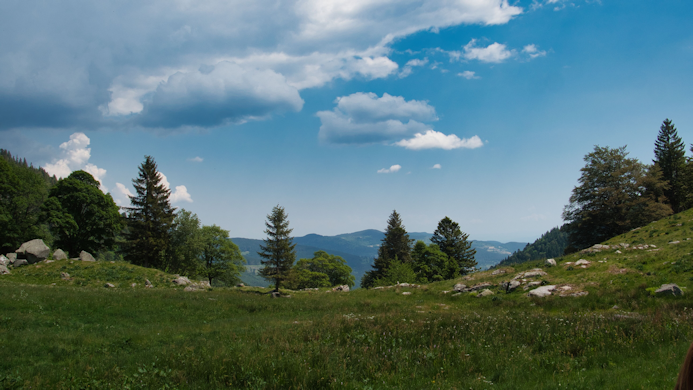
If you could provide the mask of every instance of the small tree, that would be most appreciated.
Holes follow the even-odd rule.
[[[201,223],[197,215],[182,208],[176,215],[171,232],[171,244],[169,248],[169,253],[166,257],[165,270],[170,273],[176,273],[189,276],[195,275],[198,271],[200,254],[203,244],[201,234]]]
[[[366,272],[363,277],[360,285],[367,288],[373,286],[374,281],[383,277],[391,262],[396,258],[402,263],[408,264],[412,262],[411,253],[411,248],[413,241],[409,236],[403,225],[399,214],[394,210],[388,219],[388,223],[382,243],[378,250],[378,256],[374,259],[373,270]]]
[[[352,274],[352,270],[343,258],[339,256],[329,254],[324,251],[316,251],[312,259],[300,259],[293,267],[290,273],[291,284],[290,288],[295,289],[336,286],[339,285],[347,285],[352,288],[355,283],[355,279]]]
[[[264,241],[264,245],[260,245],[261,251],[257,254],[264,258],[261,262],[264,267],[258,272],[262,277],[266,279],[274,282],[275,290],[278,291],[283,281],[286,280],[293,265],[296,257],[295,248],[296,244],[292,244],[292,238],[290,235],[292,231],[289,227],[288,217],[283,208],[278,205],[273,208],[271,215],[267,215],[266,227],[265,232],[267,237]]]
[[[476,250],[471,247],[472,243],[468,239],[468,234],[462,232],[458,224],[446,216],[445,218],[440,221],[431,239],[432,243],[437,245],[443,253],[444,253],[457,264],[457,272],[461,275],[465,275],[471,271],[478,264],[475,260]],[[446,280],[454,276],[445,278]]]
[[[677,130],[671,120],[665,119],[661,127],[655,143],[654,153],[655,157],[653,163],[661,169],[663,179],[670,185],[663,191],[674,212],[679,212],[685,209],[684,205],[686,201],[685,181],[684,177],[686,168],[685,145],[682,140],[677,134]]]
[[[229,285],[234,284],[240,280],[239,276],[245,269],[244,265],[246,262],[237,246],[229,238],[229,232],[215,225],[210,226],[203,226],[199,234],[201,245],[199,274],[207,278],[211,284],[213,280],[218,279]]]
[[[43,206],[43,220],[47,222],[54,236],[56,245],[74,256],[78,255],[82,250],[94,253],[103,250],[113,249],[116,237],[122,228],[122,218],[117,207],[110,194],[105,194],[99,189],[100,183],[89,173],[80,170],[71,173],[68,177],[60,180],[50,191],[49,197]]]
[[[151,156],[145,156],[145,161],[140,165],[138,178],[132,180],[137,195],[130,197],[132,207],[125,208],[128,212],[128,226],[126,252],[126,259],[134,264],[162,269],[165,263],[165,257],[169,249],[170,241],[170,234],[175,216],[175,210],[169,202],[170,190],[163,185],[161,176],[158,171],[157,165]]]
[[[413,262],[413,270],[417,276],[417,281],[421,283],[425,283],[452,279],[460,275],[460,271],[457,261],[447,255],[439,249],[438,245],[434,244],[426,245],[423,241],[419,240],[415,245],[412,252]]]

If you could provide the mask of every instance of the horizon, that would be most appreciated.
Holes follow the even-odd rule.
[[[171,193],[173,206],[196,213],[204,225],[219,225],[232,237],[262,239],[266,216],[277,203],[285,208],[296,237],[311,234],[330,236],[384,227],[393,208],[399,212],[407,231],[431,232],[446,215],[477,241],[532,242],[563,222],[561,215],[584,165],[583,157],[597,145],[615,147],[627,145],[630,156],[650,164],[659,127],[665,118],[672,119],[688,149],[693,140],[692,86],[693,34],[688,27],[693,3],[670,1],[519,0],[510,4],[505,0],[448,3],[443,1],[396,3],[302,1],[231,3],[204,0],[189,4],[147,0],[137,3],[41,4],[32,1],[0,3],[0,35],[5,43],[0,58],[0,147],[62,178],[81,168],[92,174],[120,206],[127,205],[133,179],[146,154],[153,156]]]

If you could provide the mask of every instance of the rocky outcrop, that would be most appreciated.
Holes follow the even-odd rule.
[[[345,292],[349,292],[350,290],[348,285],[341,285],[333,288],[332,291],[336,292],[338,291]]]
[[[460,292],[465,291],[467,287],[466,285],[461,283],[458,283],[454,285],[453,290],[455,292]]]
[[[11,273],[9,269],[8,269],[6,265],[2,264],[0,264],[0,275],[12,274]]]
[[[186,286],[192,283],[189,278],[188,278],[184,276],[178,276],[176,279],[172,280],[172,283],[182,286]]]
[[[557,264],[555,260],[556,259],[547,259],[544,264],[547,266],[556,266]]]
[[[58,249],[53,252],[53,259],[56,260],[67,260],[68,257],[67,256],[65,252],[60,249]]]
[[[10,264],[10,260],[6,257],[4,255],[0,255],[0,265],[7,266],[11,265]]]
[[[542,286],[530,291],[529,290],[528,296],[531,297],[545,297],[551,295],[554,290],[556,289],[556,285],[548,285],[546,286]]]
[[[65,272],[61,272],[61,279],[67,281],[72,280],[69,274],[70,273]]]
[[[20,267],[29,264],[27,260],[23,259],[18,259],[13,263],[14,268]]]
[[[211,289],[211,285],[208,281],[190,282],[188,279],[189,285],[183,290],[188,292],[195,291],[205,291],[203,290]]]
[[[145,279],[145,288],[152,288],[154,287],[152,283],[147,279]]]
[[[81,251],[79,256],[79,260],[83,261],[94,262],[96,261],[94,257],[89,253],[85,251]]]
[[[668,295],[679,296],[683,295],[683,292],[678,285],[674,284],[664,284],[658,288],[655,292],[658,295]]]
[[[477,297],[483,297],[487,296],[494,295],[493,291],[492,291],[488,289],[484,289],[478,293]]]
[[[508,282],[504,282],[500,284],[501,289],[505,291],[506,293],[510,293],[516,289],[521,285],[521,282],[517,280],[513,280]]]
[[[535,268],[530,270],[523,272],[518,273],[513,279],[514,280],[530,278],[538,277],[547,275],[547,273],[541,269],[539,268]]]
[[[46,259],[50,255],[50,250],[41,239],[36,239],[23,243],[20,247],[16,252],[19,257],[27,260],[28,264],[33,264]]]
[[[15,253],[9,253],[7,254],[6,255],[7,259],[9,260],[10,264],[14,264],[17,258],[17,254]]]

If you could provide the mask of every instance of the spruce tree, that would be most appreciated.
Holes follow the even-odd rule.
[[[685,150],[685,145],[682,140],[677,134],[677,130],[670,119],[665,119],[661,127],[655,143],[654,153],[655,157],[653,161],[661,170],[664,180],[669,183],[669,188],[664,189],[664,194],[675,213],[683,211],[685,202],[684,173],[686,167]]]
[[[465,275],[471,271],[477,264],[475,260],[476,250],[471,247],[471,243],[468,239],[468,234],[462,232],[458,224],[446,216],[445,218],[440,221],[430,241],[439,246],[440,250],[457,263],[458,271],[460,275]]]
[[[171,239],[170,234],[175,216],[175,210],[169,202],[170,190],[163,185],[161,176],[158,171],[157,165],[151,156],[145,156],[145,161],[140,165],[138,178],[132,180],[137,195],[130,197],[132,207],[126,207],[128,224],[126,254],[125,258],[133,264],[162,269],[165,263],[164,259],[169,247]]]
[[[296,244],[293,244],[293,240],[290,235],[293,229],[289,228],[288,216],[283,208],[278,205],[273,208],[271,215],[267,215],[266,228],[264,232],[268,235],[264,241],[264,245],[260,245],[261,252],[257,252],[264,260],[260,261],[264,267],[258,272],[262,277],[266,279],[274,282],[275,290],[278,291],[283,281],[287,279],[296,257],[295,248]]]
[[[412,263],[411,250],[414,240],[410,239],[408,234],[403,225],[399,214],[394,210],[388,219],[388,223],[382,243],[378,250],[378,254],[374,261],[373,270],[366,272],[363,277],[361,283],[361,287],[369,287],[373,286],[376,280],[383,277],[392,262],[396,260],[404,264]]]

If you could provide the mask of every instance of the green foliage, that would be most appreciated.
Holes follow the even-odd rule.
[[[283,281],[287,279],[296,257],[295,250],[296,244],[292,244],[292,238],[290,235],[292,231],[289,227],[288,216],[283,208],[278,205],[273,208],[271,215],[267,215],[266,227],[265,232],[267,237],[264,241],[264,245],[260,245],[261,251],[257,254],[266,260],[262,261],[263,268],[258,273],[267,280],[272,280],[277,291],[281,286]]]
[[[567,228],[564,224],[561,228],[556,227],[545,233],[538,239],[532,243],[527,245],[524,249],[516,251],[497,265],[498,267],[521,263],[528,261],[535,260],[559,257],[563,255],[568,242]]]
[[[411,262],[403,262],[395,258],[390,262],[389,266],[385,271],[383,276],[375,280],[373,286],[391,286],[400,283],[413,283],[417,282],[417,275],[414,270]]]
[[[296,289],[322,287],[327,287],[341,285],[347,285],[352,288],[355,283],[355,279],[350,268],[342,257],[329,254],[324,251],[316,251],[312,259],[300,259],[293,267],[290,274],[289,281],[287,281],[287,288]]]
[[[151,156],[145,156],[145,161],[140,165],[138,178],[132,180],[137,195],[131,197],[131,207],[127,207],[128,229],[126,236],[128,242],[125,248],[126,259],[134,264],[162,269],[165,265],[165,257],[169,250],[171,229],[175,215],[175,210],[169,202],[170,190],[164,186],[155,161]]]
[[[412,268],[416,276],[417,281],[421,283],[425,283],[452,279],[460,276],[460,272],[459,265],[455,259],[450,257],[440,249],[437,244],[426,245],[423,241],[419,240],[415,245],[412,252],[413,264]]]
[[[378,256],[374,259],[373,270],[366,272],[361,281],[361,286],[367,288],[372,286],[375,280],[383,278],[392,261],[396,259],[404,263],[411,263],[411,248],[413,241],[409,236],[403,225],[399,214],[394,209],[388,220],[388,224],[381,245],[378,250]]]
[[[228,231],[223,229],[215,225],[210,226],[203,226],[199,234],[201,245],[200,259],[201,263],[198,273],[208,279],[211,284],[215,279],[220,281],[227,285],[232,285],[238,282],[240,273],[244,271],[245,260],[241,254],[239,249],[229,238]]]
[[[682,140],[677,134],[677,130],[671,120],[665,119],[661,125],[659,133],[655,142],[654,157],[653,163],[658,166],[662,173],[662,178],[669,186],[663,190],[664,195],[674,212],[678,212],[683,210],[686,199],[685,180],[686,161],[685,154],[685,145]]]
[[[298,268],[294,266],[289,273],[288,277],[285,282],[285,287],[289,289],[296,290],[309,288],[332,287],[328,275],[322,272],[316,272],[306,268]]]
[[[457,270],[454,274],[466,275],[476,267],[477,263],[475,259],[476,250],[472,248],[471,243],[468,239],[469,235],[462,232],[458,224],[446,216],[439,222],[434,234],[431,238],[431,242],[439,247],[442,252],[457,263]],[[444,279],[452,278],[453,276],[448,277],[444,277]]]
[[[54,244],[72,256],[77,256],[82,250],[93,253],[104,250],[112,250],[116,242],[116,236],[121,231],[123,224],[119,209],[113,200],[110,194],[105,194],[99,189],[100,183],[90,174],[84,171],[79,170],[73,172],[66,178],[60,180],[51,189],[47,200],[42,207],[43,214],[42,219],[49,227],[55,239]]]
[[[672,213],[671,207],[663,203],[664,198],[661,194],[666,185],[661,179],[661,174],[656,167],[648,167],[634,159],[627,158],[626,146],[614,149],[595,146],[595,150],[585,156],[586,165],[582,168],[578,186],[573,189],[569,204],[564,208],[563,219],[567,222],[568,242],[567,252],[583,249],[635,228],[660,219]]]
[[[166,259],[165,268],[168,272],[191,276],[197,274],[199,263],[199,255],[202,250],[201,223],[197,215],[190,212],[182,208],[175,217],[171,234],[171,240],[169,249],[169,253]]]

